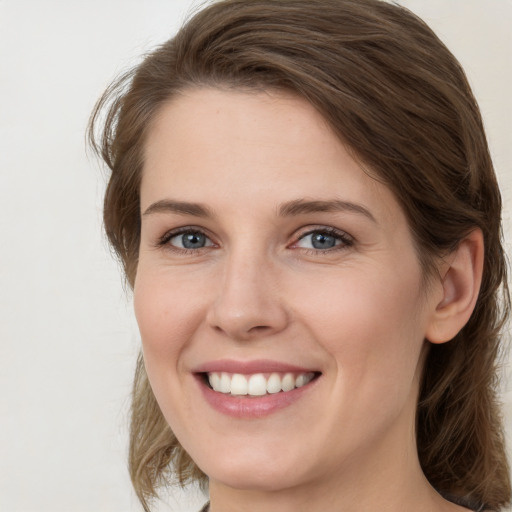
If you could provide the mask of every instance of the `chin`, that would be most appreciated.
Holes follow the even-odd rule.
[[[249,461],[242,457],[232,458],[226,457],[218,461],[214,461],[210,464],[205,465],[201,468],[208,476],[211,481],[215,481],[237,490],[248,490],[266,492],[272,492],[292,487],[301,483],[304,479],[304,475],[298,473],[297,469],[303,466],[297,463],[285,463],[275,457],[271,462],[258,460]]]
[[[215,480],[227,486],[238,490],[262,492],[270,493],[293,487],[302,483],[297,479],[286,475],[286,472],[279,471],[274,474],[274,472],[269,472],[265,475],[265,471],[257,471],[250,470],[242,472],[235,472],[225,471],[217,478],[215,474],[210,477],[211,480]]]

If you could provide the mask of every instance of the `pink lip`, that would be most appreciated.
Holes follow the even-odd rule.
[[[235,418],[244,419],[252,419],[265,417],[282,409],[296,402],[304,396],[316,382],[314,379],[312,382],[304,386],[288,392],[284,392],[258,397],[246,397],[234,396],[213,391],[203,382],[200,383],[201,390],[206,401],[216,410],[221,413]]]
[[[300,400],[314,387],[319,379],[315,379],[306,385],[287,392],[282,392],[255,397],[243,396],[235,396],[214,391],[207,384],[203,374],[213,372],[221,372],[246,374],[279,372],[280,373],[307,373],[314,370],[269,360],[256,360],[245,362],[230,360],[219,360],[203,364],[194,369],[195,379],[199,386],[203,396],[211,407],[222,414],[241,419],[249,419],[262,418],[274,413]]]
[[[216,372],[237,373],[241,374],[268,373],[276,372],[281,373],[305,373],[317,370],[292,365],[276,361],[268,360],[237,361],[229,359],[217,360],[202,364],[193,370],[193,373],[207,373]]]

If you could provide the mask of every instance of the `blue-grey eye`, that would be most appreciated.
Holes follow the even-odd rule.
[[[188,249],[199,249],[213,245],[210,239],[204,234],[198,231],[190,231],[176,235],[169,239],[169,243],[174,246],[179,248]]]
[[[335,233],[332,234],[328,232],[320,231],[313,231],[302,236],[297,243],[297,247],[308,249],[323,250],[328,250],[341,245],[342,244],[349,245],[349,241],[345,239],[343,235]]]
[[[322,233],[313,233],[311,236],[311,243],[314,249],[328,249],[334,247],[336,244],[336,239],[334,236]]]

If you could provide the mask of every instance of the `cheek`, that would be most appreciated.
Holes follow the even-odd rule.
[[[181,392],[187,372],[183,365],[183,356],[198,325],[198,313],[200,306],[197,293],[183,293],[183,290],[192,290],[184,283],[180,283],[175,279],[160,272],[153,272],[140,267],[134,289],[134,309],[141,337],[145,368],[153,392],[164,416],[175,432],[180,432],[180,426],[186,423],[186,408],[183,408]]]
[[[188,288],[172,279],[168,279],[160,273],[154,273],[141,268],[138,273],[134,289],[134,309],[141,336],[145,360],[148,370],[156,363],[163,367],[177,364],[179,354],[190,338],[192,330],[196,324],[200,308],[198,294],[182,292]]]
[[[415,374],[424,338],[424,319],[420,288],[421,276],[416,266],[402,269],[405,273],[384,275],[383,271],[349,272],[335,280],[336,285],[323,285],[317,281],[315,287],[300,290],[309,300],[302,303],[297,315],[305,320],[315,337],[330,355],[337,372],[343,375],[342,383],[352,388],[360,387],[370,393],[385,391],[395,393],[401,382],[411,383]],[[383,389],[377,390],[378,385]]]

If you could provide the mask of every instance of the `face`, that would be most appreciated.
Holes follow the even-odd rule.
[[[253,93],[200,89],[186,91],[162,107],[148,134],[141,190],[142,225],[140,253],[134,292],[135,311],[141,333],[146,369],[158,403],[180,442],[211,481],[234,487],[273,490],[357,473],[401,455],[407,445],[415,454],[414,419],[424,337],[435,302],[422,287],[422,273],[404,214],[389,190],[366,175],[313,107],[304,100],[282,93]]]

